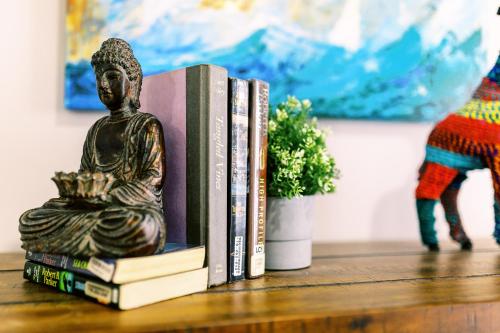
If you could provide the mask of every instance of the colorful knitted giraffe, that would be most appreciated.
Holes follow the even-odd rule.
[[[461,244],[462,249],[471,250],[472,244],[464,230],[457,207],[457,196],[463,181],[467,178],[466,172],[470,170],[489,168],[493,178],[495,227],[493,235],[500,246],[500,93],[500,55],[496,64],[475,92],[473,98],[461,109],[457,112],[449,115],[435,126],[430,135],[427,143],[425,160],[420,170],[419,184],[416,190],[416,202],[422,242],[432,251],[438,251],[439,247],[435,229],[434,207],[439,199],[443,205],[446,219],[450,227],[450,234],[451,238]]]

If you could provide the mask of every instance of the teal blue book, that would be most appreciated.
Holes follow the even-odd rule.
[[[205,255],[205,246],[171,243],[167,243],[162,253],[149,256],[113,259],[90,257],[92,258],[78,258],[70,256],[27,251],[25,258],[31,261],[44,264],[58,269],[62,269],[88,277],[118,284],[125,283],[192,270],[202,268]]]

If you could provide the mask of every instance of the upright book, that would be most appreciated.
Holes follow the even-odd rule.
[[[23,276],[27,280],[56,289],[62,292],[73,294],[84,297],[105,305],[116,307],[123,310],[130,309],[157,302],[206,290],[207,286],[208,271],[207,268],[202,268],[159,277],[122,284],[114,284],[98,281],[88,277],[62,269],[58,269],[38,263],[26,261]]]
[[[228,115],[227,110],[228,100],[227,93],[228,83],[227,69],[212,65],[200,65],[151,76],[145,78],[141,95],[142,110],[155,115],[161,122],[164,130],[167,171],[164,193],[165,208],[167,225],[167,239],[171,242],[186,242],[192,244],[206,244],[206,260],[209,270],[209,286],[221,285],[227,281],[227,152]]]
[[[228,243],[228,278],[229,282],[243,279],[245,277],[246,235],[247,178],[248,152],[248,122],[249,86],[248,81],[235,78],[229,78],[229,145],[229,149],[228,154],[230,171],[228,177],[228,234],[229,238]]]
[[[249,182],[249,187],[247,205],[247,278],[255,278],[264,274],[265,268],[265,233],[266,211],[266,186],[268,131],[268,110],[269,88],[268,83],[254,79],[250,81],[249,130],[249,168],[248,172]]]

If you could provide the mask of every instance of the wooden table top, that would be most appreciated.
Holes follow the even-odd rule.
[[[418,243],[374,243],[316,244],[313,249],[314,257],[312,267],[303,270],[276,272],[267,272],[264,278],[244,281],[211,289],[207,292],[183,297],[128,311],[120,311],[22,280],[23,254],[0,254],[0,332],[62,332],[66,331],[133,332],[360,332],[500,332],[500,248],[492,241],[476,242],[474,252],[460,252],[455,245],[445,244],[440,254],[428,254]]]

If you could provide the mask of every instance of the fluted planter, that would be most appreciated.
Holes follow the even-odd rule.
[[[273,270],[289,270],[305,268],[311,265],[313,208],[314,208],[315,196],[304,196],[290,199],[271,197],[267,198],[266,244],[266,269]]]

